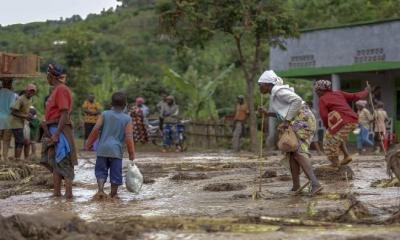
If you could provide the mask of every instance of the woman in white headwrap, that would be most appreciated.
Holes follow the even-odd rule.
[[[316,130],[316,121],[312,112],[302,98],[295,93],[293,88],[283,84],[283,80],[279,77],[271,70],[264,72],[258,81],[261,94],[270,94],[269,110],[267,112],[263,107],[258,110],[267,117],[275,117],[283,121],[283,127],[287,127],[290,125],[296,134],[299,144],[298,149],[294,152],[288,153],[293,184],[292,191],[297,191],[300,187],[300,166],[311,182],[312,186],[311,195],[314,195],[320,192],[322,188],[315,175],[311,164],[309,160],[310,154],[309,147]]]

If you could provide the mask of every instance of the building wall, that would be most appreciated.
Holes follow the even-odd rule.
[[[271,48],[270,57],[270,68],[279,71],[283,71],[292,68],[317,67],[322,67],[343,66],[374,61],[400,61],[400,21],[385,22],[376,24],[310,31],[302,33],[299,39],[290,39],[286,40],[287,51],[277,48]]]

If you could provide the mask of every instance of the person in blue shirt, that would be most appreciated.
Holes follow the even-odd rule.
[[[9,78],[1,80],[2,84],[2,88],[0,88],[0,150],[1,152],[1,145],[3,145],[3,153],[0,152],[0,159],[1,161],[1,153],[4,161],[8,161],[8,154],[10,142],[13,134],[11,129],[10,120],[11,112],[11,108],[14,104],[16,100],[16,95],[12,90],[12,86],[13,80]]]
[[[123,149],[124,141],[127,146],[127,150],[129,155],[129,160],[134,161],[134,153],[133,130],[131,117],[125,113],[123,111],[127,103],[127,98],[125,94],[121,92],[117,92],[112,95],[112,109],[103,112],[97,121],[95,126],[90,134],[84,149],[89,151],[98,137],[99,141],[97,149],[97,155],[95,169],[95,174],[98,185],[98,196],[104,195],[104,186],[108,176],[110,176],[111,190],[110,196],[113,198],[117,198],[118,187],[122,184],[122,169]]]

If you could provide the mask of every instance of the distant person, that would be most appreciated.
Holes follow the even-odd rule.
[[[167,94],[161,94],[162,99],[160,99],[162,100],[158,102],[156,106],[158,112],[161,112],[161,110],[164,104],[166,104],[166,100],[168,96]]]
[[[389,119],[387,113],[384,109],[384,103],[380,101],[378,101],[376,105],[376,108],[374,114],[374,121],[375,119],[374,126],[374,134],[376,150],[375,151],[376,154],[379,154],[381,150],[384,151],[383,147],[383,140],[387,137],[386,123]]]
[[[10,124],[13,134],[15,141],[15,153],[14,155],[15,161],[20,161],[22,153],[23,148],[26,142],[24,131],[26,121],[29,121],[32,117],[30,114],[29,110],[32,105],[32,97],[36,94],[37,90],[36,86],[33,84],[28,84],[23,94],[21,94],[15,103],[11,108],[11,115]]]
[[[167,96],[166,99],[166,103],[162,105],[162,107],[160,113],[160,123],[162,123],[163,135],[163,152],[167,152],[169,148],[170,148],[172,144],[171,139],[173,142],[176,146],[176,151],[178,152],[182,151],[182,150],[178,143],[179,143],[178,137],[177,128],[179,109],[178,105],[176,105],[175,100],[173,96]]]
[[[249,109],[248,105],[245,100],[244,96],[240,95],[238,96],[237,97],[237,101],[234,120],[234,127],[232,141],[232,149],[237,152],[241,151],[240,150],[240,137],[242,136],[244,128],[245,121],[247,120],[249,113]]]
[[[95,98],[94,95],[89,95],[82,105],[82,107],[84,114],[84,141],[86,142],[87,139],[93,128],[94,127],[101,112],[101,105],[97,102],[95,102]]]
[[[11,108],[14,104],[16,100],[15,94],[12,90],[13,80],[11,79],[2,79],[2,88],[0,88],[0,160],[3,159],[3,161],[8,161],[8,152],[12,136],[12,132],[10,122],[11,112]],[[2,151],[1,153],[1,147],[3,147]]]
[[[356,102],[356,106],[358,111],[358,119],[360,131],[356,138],[357,144],[358,153],[361,154],[366,151],[364,146],[374,147],[374,145],[373,141],[369,139],[369,134],[371,126],[371,124],[373,121],[373,117],[369,110],[366,108],[367,104],[367,100],[359,100]]]
[[[369,93],[369,86],[364,91],[356,93],[349,93],[341,91],[332,91],[332,83],[328,80],[317,80],[314,85],[315,91],[319,98],[319,114],[326,130],[324,140],[324,152],[327,156],[333,167],[338,167],[341,165],[345,165],[351,162],[352,158],[347,150],[345,143],[348,139],[348,135],[357,127],[358,121],[358,116],[351,108],[348,103],[350,101],[355,101],[366,98]],[[342,151],[344,155],[344,159],[340,163],[339,158],[340,151]]]
[[[129,155],[129,160],[134,161],[134,145],[132,133],[133,132],[132,121],[129,115],[122,112],[127,103],[127,99],[124,93],[120,92],[117,92],[112,95],[112,109],[102,112],[96,124],[91,133],[85,146],[85,150],[90,150],[96,139],[100,137],[99,143],[97,149],[97,155],[95,169],[95,174],[98,185],[98,191],[97,195],[104,195],[104,186],[108,177],[110,177],[111,189],[110,197],[117,198],[118,187],[123,184],[122,169],[123,149],[124,141],[127,146],[127,150]]]
[[[168,96],[168,95],[163,93],[162,95],[161,93],[162,100],[157,103],[156,107],[159,114],[159,122],[160,130],[162,133],[163,129],[163,118],[161,116],[161,112],[165,104],[167,104],[166,101],[166,100]]]
[[[316,131],[313,138],[311,143],[311,147],[312,147],[316,150],[318,155],[322,155],[324,153],[321,150],[318,137],[318,131]],[[313,106],[313,102],[311,101],[310,100],[307,104],[313,113],[315,117],[316,115],[317,117],[317,112]]]
[[[139,108],[143,113],[144,123],[147,127],[148,124],[148,119],[150,112],[150,108],[145,105],[145,101],[143,97],[137,97],[135,101],[135,106]]]
[[[37,115],[37,110],[33,107],[31,107],[30,110],[31,119],[29,120],[30,136],[30,150],[32,157],[33,158],[37,156],[37,144],[39,141],[39,137],[40,121]]]
[[[132,119],[133,131],[133,138],[135,143],[144,143],[148,142],[147,126],[146,122],[148,122],[147,117],[149,113],[149,109],[144,104],[144,99],[140,97],[136,99],[135,105],[130,109],[130,115]]]
[[[66,80],[67,76],[64,67],[58,64],[49,64],[47,72],[47,78],[48,82],[53,88],[51,94],[47,100],[45,112],[45,120],[41,125],[44,132],[44,136],[42,139],[42,156],[43,158],[41,162],[51,170],[53,174],[53,182],[54,186],[53,195],[55,197],[61,197],[61,185],[63,178],[65,182],[65,197],[68,199],[73,199],[72,184],[75,174],[74,173],[74,166],[78,164],[77,160],[77,156],[73,133],[73,128],[70,116],[72,111],[73,103],[72,93],[66,84]]]

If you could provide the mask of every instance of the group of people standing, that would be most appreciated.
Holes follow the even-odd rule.
[[[179,120],[179,106],[176,104],[173,96],[165,95],[162,100],[158,103],[156,107],[159,117],[157,121],[160,130],[160,134],[163,138],[163,152],[167,152],[172,145],[175,145],[178,152],[182,151],[178,143],[177,134],[180,130],[181,126],[178,124]],[[132,119],[133,129],[133,139],[135,143],[139,143],[146,144],[149,140],[149,135],[148,130],[150,122],[149,120],[150,108],[145,105],[145,99],[142,97],[137,97],[134,103],[130,106],[125,106],[123,111],[128,114],[129,114]],[[82,105],[82,109],[84,114],[84,142],[85,144],[98,119],[101,113],[102,107],[99,103],[95,101],[95,96],[89,95]],[[98,142],[94,142],[94,150],[96,147]]]
[[[45,115],[42,122],[34,121],[36,113],[32,109],[32,98],[37,92],[36,85],[28,84],[23,94],[17,97],[12,90],[12,79],[2,80],[0,92],[1,105],[0,114],[0,135],[3,140],[3,160],[8,156],[9,139],[14,135],[15,141],[15,159],[19,160],[25,143],[24,130],[27,123],[32,125],[35,133],[34,125],[40,126],[40,137],[43,146],[40,162],[53,173],[54,196],[61,196],[61,181],[65,181],[65,197],[72,198],[72,181],[74,177],[74,166],[78,165],[71,118],[73,103],[72,94],[66,83],[67,76],[63,67],[57,64],[48,64],[47,79],[52,90],[45,103]],[[91,150],[95,147],[97,154],[95,170],[99,194],[104,194],[104,185],[109,176],[111,184],[111,197],[117,197],[118,186],[122,185],[122,169],[123,145],[126,144],[130,161],[135,159],[135,143],[139,142],[143,143],[147,142],[147,130],[149,110],[141,96],[137,98],[134,105],[128,111],[126,94],[117,92],[112,95],[112,108],[102,112],[101,105],[95,102],[92,94],[83,104],[85,135],[84,150]],[[315,92],[319,97],[319,114],[326,130],[324,139],[323,150],[332,166],[336,168],[351,162],[352,158],[347,149],[346,142],[350,133],[358,127],[357,147],[361,152],[364,145],[374,145],[368,137],[369,127],[373,121],[377,138],[381,140],[386,131],[385,124],[387,116],[382,103],[378,102],[376,111],[372,114],[366,109],[366,100],[371,90],[368,86],[364,91],[353,93],[332,90],[332,83],[328,80],[317,80],[314,85]],[[261,94],[270,94],[269,108],[259,107],[259,113],[265,117],[274,118],[281,122],[279,129],[291,129],[295,134],[298,144],[297,149],[286,153],[290,168],[293,183],[292,192],[300,189],[300,174],[302,169],[312,184],[311,195],[318,194],[323,188],[316,177],[310,161],[310,147],[316,132],[316,119],[312,110],[295,91],[292,87],[284,84],[282,79],[270,70],[264,72],[258,81]],[[158,105],[160,128],[163,135],[163,150],[167,151],[175,139],[177,131],[174,127],[178,122],[179,108],[172,96],[166,96]],[[243,130],[243,124],[250,112],[243,96],[238,96],[237,101],[233,146],[236,150],[239,146],[238,138]],[[356,101],[358,114],[354,112],[347,102]],[[339,159],[339,154],[343,153],[343,159]],[[177,144],[177,151],[181,150]]]
[[[29,158],[30,154],[35,155],[36,153],[36,147],[35,143],[38,138],[38,133],[40,121],[37,119],[36,110],[32,105],[32,97],[36,94],[37,90],[36,86],[33,84],[28,84],[25,89],[25,90],[18,94],[13,91],[13,79],[2,79],[2,87],[0,91],[0,150],[2,148],[0,160],[7,161],[9,160],[9,149],[12,137],[15,139],[14,146],[14,157],[11,157],[17,162],[21,160],[23,151],[25,159]]]

